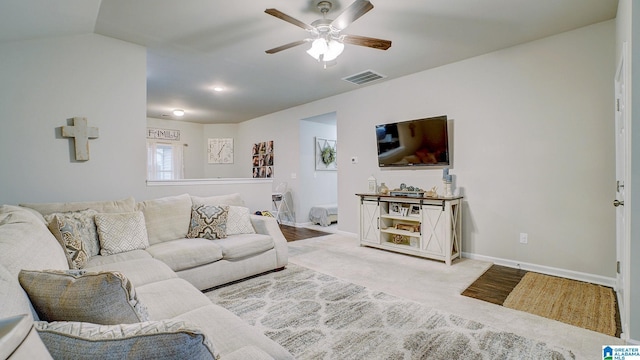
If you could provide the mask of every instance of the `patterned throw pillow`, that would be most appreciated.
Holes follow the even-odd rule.
[[[193,205],[190,224],[187,238],[203,238],[212,240],[225,238],[227,237],[226,226],[229,209],[229,205],[207,205],[202,204],[198,205]]]
[[[104,213],[95,215],[95,221],[97,226],[101,250],[101,255],[110,255],[134,250],[147,248],[149,245],[144,215],[141,211],[126,213]]]
[[[250,213],[249,209],[245,207],[235,206],[229,206],[229,210],[226,227],[226,231],[227,235],[244,234],[254,234],[255,230],[251,222]]]
[[[82,268],[90,257],[94,256],[99,254],[100,248],[94,217],[98,212],[89,208],[84,210],[49,214],[44,217],[52,234],[56,237],[66,252],[70,267],[75,269]]]
[[[219,355],[209,340],[201,330],[185,321],[175,320],[161,320],[144,322],[133,324],[101,325],[78,322],[35,322],[34,326],[47,349],[55,359],[149,359],[219,359]]]
[[[148,320],[147,308],[139,301],[132,283],[123,275],[118,272],[88,272],[84,270],[53,270],[39,271],[21,270],[18,277],[20,284],[27,294],[40,319],[48,321],[77,321],[104,324],[134,323]]]

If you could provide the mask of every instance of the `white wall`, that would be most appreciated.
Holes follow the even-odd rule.
[[[146,50],[140,46],[93,34],[0,44],[0,107],[3,111],[0,117],[0,204],[39,202],[110,200],[133,196],[138,201],[186,192],[200,196],[217,195],[240,192],[251,209],[263,209],[270,206],[271,181],[267,180],[236,185],[224,182],[200,183],[189,185],[146,186],[146,130],[148,123],[171,127],[178,124],[159,122],[146,118]],[[59,127],[67,125],[67,118],[87,116],[89,125],[99,128],[99,139],[90,140],[90,161],[75,163],[70,139],[59,137]],[[203,145],[197,146],[198,138],[185,123],[183,133],[188,143],[201,148],[202,159],[206,152]],[[197,165],[202,169],[204,161]]]
[[[145,187],[146,169],[145,137],[146,123],[146,53],[144,47],[93,34],[86,35],[0,44],[0,125],[0,203],[115,199],[143,193]],[[90,126],[99,128],[99,139],[90,140],[90,161],[75,163],[70,139],[59,138],[59,127],[67,125],[67,118],[86,117]]]
[[[243,170],[251,164],[251,159],[250,148],[241,147],[238,141],[238,124],[212,124],[210,125],[204,125],[203,140],[203,144],[204,160],[203,165],[205,178],[228,178],[251,177],[251,172],[247,173]],[[208,138],[234,138],[234,164],[209,164],[207,157]]]
[[[337,112],[339,154],[338,167],[339,229],[354,233],[358,232],[358,200],[354,193],[366,191],[368,178],[372,173],[393,188],[403,182],[425,188],[437,185],[441,188],[441,170],[379,170],[376,159],[375,124],[445,114],[454,121],[453,170],[457,185],[464,188],[463,251],[483,256],[513,260],[611,278],[615,276],[615,217],[610,203],[614,195],[613,91],[615,31],[615,21],[609,21],[551,37],[361,89],[255,119],[241,124],[256,134],[272,133],[278,153],[275,182],[285,178],[297,192],[300,184],[287,176],[297,172],[296,166],[300,161],[296,136],[298,120],[333,111]],[[518,236],[521,231],[529,234],[529,245],[519,245]],[[349,164],[351,155],[359,158],[359,164]],[[284,146],[287,161],[282,163]]]
[[[316,137],[332,140],[337,140],[336,114],[333,112],[309,118],[300,120],[300,139],[299,190],[297,198],[298,202],[296,205],[296,223],[309,223],[309,211],[313,205],[337,203],[337,187],[338,175],[337,171],[315,170],[316,156]],[[338,151],[337,156],[341,155]]]
[[[169,141],[163,140],[163,142],[176,143],[186,145],[183,150],[184,166],[184,179],[197,179],[204,178],[205,165],[207,161],[206,156],[206,140],[203,134],[205,125],[191,122],[152,118],[147,118],[147,127],[152,128],[168,129],[180,131],[180,140],[176,141]]]

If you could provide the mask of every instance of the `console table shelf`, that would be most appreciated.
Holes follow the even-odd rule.
[[[443,261],[450,266],[453,259],[461,257],[461,197],[408,197],[373,194],[356,194],[360,199],[360,246],[367,246]]]

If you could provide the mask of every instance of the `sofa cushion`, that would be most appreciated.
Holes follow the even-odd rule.
[[[22,314],[27,314],[30,320],[38,319],[37,315],[32,308],[28,297],[24,290],[19,284],[17,275],[12,274],[0,263],[0,319]]]
[[[238,206],[229,206],[229,210],[226,227],[226,231],[227,235],[246,234],[252,234],[256,232],[251,222],[251,216],[249,208]]]
[[[20,204],[20,206],[27,207],[38,211],[43,215],[48,215],[53,213],[77,211],[87,209],[93,209],[100,213],[130,212],[135,210],[135,201],[133,197],[130,197],[126,199],[114,201],[103,201],[81,202],[53,203],[26,203]]]
[[[149,246],[144,216],[140,211],[125,213],[111,213],[97,214],[95,217],[101,248],[100,254],[104,255],[110,255],[140,249],[144,249]]]
[[[223,257],[221,248],[216,243],[206,239],[200,238],[194,238],[192,239],[179,239],[152,245],[145,250],[153,256],[153,257],[165,263],[174,271],[179,271],[218,261]]]
[[[245,203],[239,193],[232,193],[234,194],[223,195],[204,197],[194,196],[190,196],[193,204],[218,205],[222,204],[227,205],[240,206],[244,207]]]
[[[35,327],[46,346],[55,359],[118,359],[219,359],[218,355],[210,341],[200,329],[183,321],[175,320],[164,320],[160,321],[146,322],[133,324],[101,325],[78,322],[36,322]]]
[[[99,272],[112,271],[119,272],[125,275],[130,282],[137,288],[142,285],[174,278],[178,277],[176,273],[167,265],[161,261],[151,258],[149,254],[148,258],[123,261],[109,263],[105,262],[99,265],[85,268],[88,271]]]
[[[152,257],[147,251],[140,249],[115,254],[111,255],[100,255],[90,258],[85,268],[92,268],[103,265],[116,263],[133,260],[144,259],[152,259]]]
[[[136,288],[139,299],[147,306],[150,320],[157,320],[171,318],[200,307],[210,305],[211,301],[191,284],[185,280],[180,278],[173,278],[143,285]]]
[[[192,205],[190,196],[187,193],[182,195],[167,197],[144,201],[137,205],[137,209],[143,212],[145,218],[150,245],[162,242],[186,237],[189,226]]]
[[[203,238],[212,240],[217,239],[222,239],[227,237],[226,226],[229,209],[229,205],[207,205],[201,204],[192,206],[191,217],[187,238]]]
[[[0,205],[0,253],[2,257],[2,265],[12,274],[16,277],[21,269],[69,269],[68,262],[64,251],[56,239],[41,220],[28,210],[16,206],[6,205]]]
[[[0,321],[0,359],[39,359],[53,359],[39,337],[33,325],[33,320],[25,315],[19,315],[8,318],[2,318]]]
[[[98,255],[100,251],[100,245],[94,218],[98,211],[90,209],[60,213],[55,213],[44,216],[50,230],[62,245],[63,241],[61,228],[65,228],[69,230],[73,229],[76,236],[82,241],[88,257]]]
[[[146,307],[139,301],[133,285],[125,276],[117,272],[89,272],[81,270],[55,271],[34,271],[22,270],[19,275],[20,284],[24,288],[41,320],[50,321],[81,321],[102,324],[108,324],[131,323],[148,320]]]
[[[224,260],[234,260],[262,253],[274,248],[275,245],[272,237],[268,235],[256,234],[241,234],[215,241],[216,244],[221,247]]]

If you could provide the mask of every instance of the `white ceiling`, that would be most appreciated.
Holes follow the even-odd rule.
[[[343,33],[386,39],[394,42],[387,52],[348,44],[335,66],[325,69],[305,52],[309,45],[298,46],[272,55],[266,54],[265,50],[307,37],[305,30],[264,13],[265,8],[275,8],[308,24],[322,16],[315,7],[317,0],[178,0],[3,0],[0,6],[0,42],[95,32],[99,34],[147,46],[147,83],[148,117],[165,118],[174,107],[186,110],[183,120],[204,123],[235,123],[359,88],[341,78],[370,69],[388,77],[373,84],[614,18],[617,10],[618,0],[371,0],[375,8],[350,25]],[[354,0],[336,0],[328,18],[333,18]],[[224,92],[212,92],[214,86],[224,86]]]

